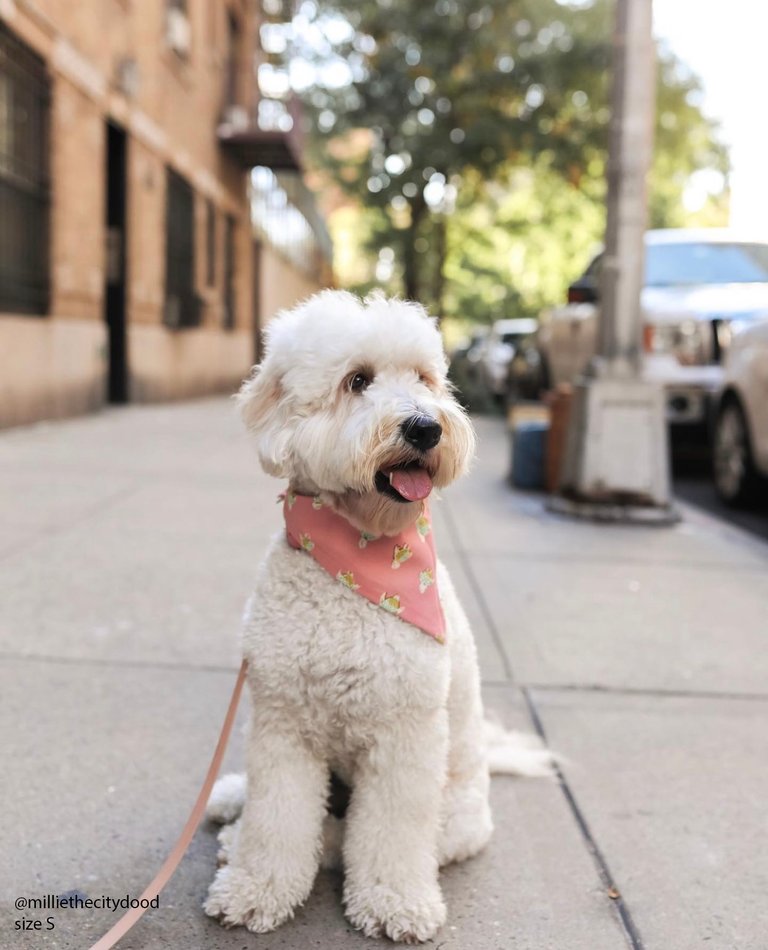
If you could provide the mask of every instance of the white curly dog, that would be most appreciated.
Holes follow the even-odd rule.
[[[226,776],[217,783],[208,806],[209,817],[230,824],[221,831],[221,863],[203,909],[227,926],[242,925],[259,934],[279,927],[307,899],[320,865],[343,867],[345,912],[352,925],[367,935],[414,943],[431,939],[447,919],[437,868],[476,855],[490,839],[489,770],[537,776],[551,773],[552,756],[535,741],[484,722],[475,644],[446,568],[437,562],[436,584],[445,621],[445,644],[343,585],[308,554],[289,545],[283,531],[271,543],[246,610],[243,640],[252,709],[245,776]],[[314,497],[368,536],[396,536],[418,519],[423,504],[404,495],[424,495],[423,486],[442,488],[466,471],[473,454],[474,436],[470,422],[453,397],[446,376],[447,363],[436,324],[419,305],[374,295],[363,301],[345,292],[326,291],[276,318],[269,326],[265,358],[241,389],[239,401],[246,424],[255,437],[261,464],[268,473],[288,480],[290,492]],[[327,812],[331,772],[351,787],[351,800],[343,823]]]

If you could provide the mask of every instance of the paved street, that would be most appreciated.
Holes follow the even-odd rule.
[[[676,494],[685,501],[768,541],[768,499],[764,499],[748,508],[730,508],[720,501],[715,490],[709,464],[708,464],[676,474],[674,482]]]
[[[545,512],[542,498],[512,492],[505,483],[507,448],[502,422],[481,418],[479,459],[471,476],[448,491],[436,511],[438,545],[454,576],[478,638],[487,704],[513,728],[540,728],[566,760],[563,782],[496,778],[492,786],[497,832],[486,854],[442,873],[449,923],[433,945],[444,950],[765,950],[768,946],[768,648],[768,545],[693,509],[672,529],[609,527],[571,522]],[[0,947],[87,948],[115,919],[108,911],[57,910],[53,930],[26,934],[14,929],[13,899],[76,891],[89,896],[138,896],[170,849],[186,817],[208,764],[238,666],[238,620],[263,546],[279,524],[278,483],[261,474],[229,402],[217,400],[107,411],[98,416],[0,433],[0,731],[2,823],[0,833]],[[376,946],[348,929],[340,907],[339,877],[322,874],[308,905],[281,931],[261,938],[207,921],[199,908],[215,866],[215,833],[204,825],[160,903],[119,946],[136,950],[347,949]],[[242,761],[239,731],[226,758],[230,770]]]

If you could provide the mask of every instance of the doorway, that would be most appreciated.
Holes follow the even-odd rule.
[[[263,347],[261,319],[261,298],[262,282],[261,278],[262,256],[262,243],[257,237],[252,244],[252,325],[254,345],[254,363],[260,363],[263,353]]]
[[[108,371],[107,380],[107,398],[110,403],[121,404],[128,402],[127,332],[126,325],[126,242],[127,141],[125,130],[108,122],[105,177],[106,183],[106,261],[104,307],[104,316],[107,328]]]

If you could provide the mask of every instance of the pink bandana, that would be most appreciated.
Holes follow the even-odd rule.
[[[378,606],[414,625],[443,644],[445,635],[445,623],[436,585],[436,557],[428,508],[425,502],[422,513],[413,525],[395,537],[377,537],[358,530],[318,499],[289,492],[284,495],[284,513],[288,543],[293,547],[306,551],[339,582]]]

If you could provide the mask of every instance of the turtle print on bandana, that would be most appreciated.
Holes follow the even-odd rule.
[[[308,554],[341,584],[381,608],[412,624],[442,644],[445,639],[445,622],[436,582],[436,555],[428,507],[426,501],[417,521],[398,535],[377,537],[358,530],[317,497],[300,495],[289,490],[282,498],[288,544]]]

